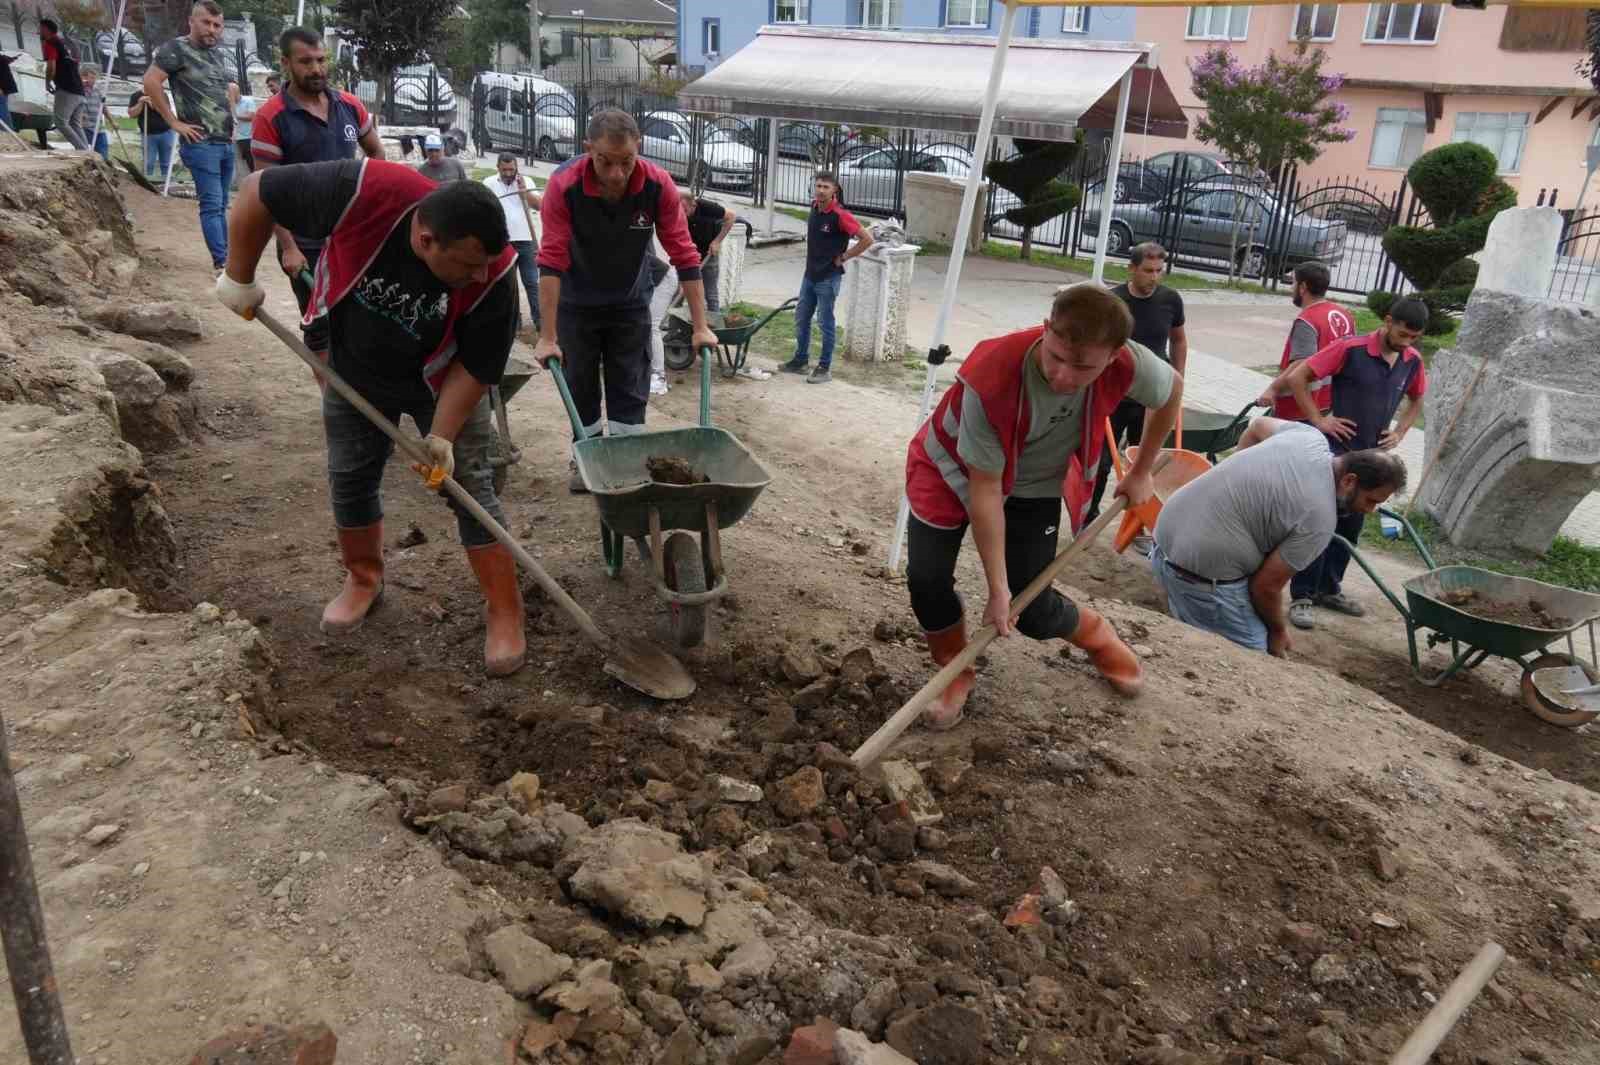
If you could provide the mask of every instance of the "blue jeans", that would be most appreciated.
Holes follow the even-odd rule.
[[[799,294],[799,302],[795,312],[796,330],[796,347],[793,362],[803,364],[809,361],[810,330],[812,315],[816,312],[821,334],[821,349],[818,370],[827,370],[831,365],[836,333],[834,312],[842,275],[836,273],[821,281],[813,281],[809,277],[803,278]]]
[[[1295,574],[1290,585],[1292,600],[1314,599],[1319,596],[1340,594],[1343,580],[1350,558],[1349,550],[1336,539],[1331,539],[1322,554],[1305,569]],[[1353,544],[1358,543],[1364,523],[1365,514],[1358,510],[1348,514],[1339,515],[1335,532]]]
[[[1169,566],[1160,548],[1155,546],[1151,556],[1152,573],[1166,594],[1169,613],[1175,618],[1191,626],[1220,635],[1239,645],[1252,650],[1266,651],[1268,647],[1268,632],[1251,599],[1248,579],[1228,583],[1198,582],[1181,575]]]
[[[395,444],[333,389],[323,391],[322,411],[328,451],[328,474],[335,525],[342,529],[363,528],[377,523],[383,516],[380,489],[385,466]],[[466,420],[454,443],[455,480],[503,526],[506,519],[493,487],[493,470],[489,463],[491,444],[494,438],[489,400],[486,395]],[[392,422],[397,422],[401,413],[410,414],[422,435],[429,431],[436,407],[435,400],[419,381],[416,401],[398,406],[379,404],[380,412]],[[494,542],[493,536],[454,499],[440,490],[457,517],[459,538],[464,547],[482,546]]]
[[[164,180],[172,164],[173,150],[177,140],[177,134],[170,130],[166,133],[145,135],[143,139],[144,165],[144,173],[146,177],[158,177]],[[158,164],[158,168],[152,164]]]
[[[228,248],[226,213],[235,159],[233,145],[226,141],[203,141],[196,143],[184,143],[179,146],[180,159],[195,179],[198,200],[201,229],[215,268],[221,269],[226,263]]]
[[[538,244],[534,241],[511,241],[511,245],[516,250],[518,261],[518,270],[523,288],[526,294],[530,313],[530,321],[535,329],[540,328],[541,320],[538,291],[539,287],[537,262]]]
[[[109,137],[107,132],[102,130],[95,135],[94,151],[101,156],[103,160],[109,162]],[[85,134],[87,137],[87,130]]]
[[[0,93],[0,121],[2,121],[9,127],[15,130],[9,107],[9,94]]]

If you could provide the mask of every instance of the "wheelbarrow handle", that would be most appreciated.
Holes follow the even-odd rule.
[[[569,418],[573,431],[575,440],[584,440],[587,435],[579,414],[577,410],[562,368],[562,360],[560,356],[553,356],[548,359],[546,365],[555,384]]]

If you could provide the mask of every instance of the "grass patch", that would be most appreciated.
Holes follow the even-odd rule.
[[[839,354],[845,343],[845,332],[842,326],[838,329],[832,370],[835,375],[862,384],[870,383],[920,386],[925,368],[924,353],[908,345],[900,362],[887,361],[877,366],[842,359]],[[749,354],[781,362],[790,360],[794,355],[796,344],[794,312],[790,310],[776,315],[751,338]],[[757,323],[773,309],[769,306],[742,301],[724,309],[724,313],[737,312]],[[814,365],[820,350],[820,332],[813,322],[811,356]]]
[[[1564,536],[1558,536],[1544,556],[1494,556],[1457,547],[1449,542],[1433,519],[1417,509],[1407,519],[1439,565],[1469,565],[1508,575],[1530,578],[1556,585],[1591,592],[1600,592],[1600,548],[1591,547]],[[1382,536],[1379,521],[1374,517],[1366,522],[1358,546],[1364,550],[1378,550],[1422,564],[1420,553],[1404,537],[1391,541]]]
[[[1425,335],[1420,338],[1416,346],[1423,359],[1425,366],[1430,368],[1434,355],[1443,348],[1452,347],[1455,343],[1459,323],[1453,322],[1449,332],[1436,336]],[[1358,335],[1370,333],[1382,327],[1384,320],[1364,305],[1348,305],[1354,312],[1355,328]]]

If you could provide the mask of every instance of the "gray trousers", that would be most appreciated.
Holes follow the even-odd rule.
[[[77,116],[85,101],[85,96],[56,90],[53,111],[58,131],[78,150],[89,150],[89,144],[78,127]]]

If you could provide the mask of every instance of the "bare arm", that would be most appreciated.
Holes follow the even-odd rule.
[[[991,474],[974,468],[969,471],[969,511],[973,538],[981,559],[988,587],[988,602],[984,615],[984,621],[995,626],[1000,635],[1009,635],[1010,595],[1005,557],[1005,517],[1000,474]]]
[[[1420,397],[1407,396],[1402,406],[1395,427],[1382,433],[1377,446],[1386,450],[1390,450],[1397,446],[1414,424],[1422,412],[1422,401]]]
[[[858,233],[853,244],[846,251],[836,258],[836,264],[840,266],[863,253],[874,243],[872,236],[864,227]]]
[[[203,139],[204,133],[197,127],[181,121],[177,116],[167,98],[165,87],[169,74],[153,63],[145,73],[142,83],[147,101],[166,121],[170,129],[179,133],[180,137],[191,143],[197,142]]]
[[[454,443],[464,423],[489,389],[474,377],[458,360],[450,366],[440,390],[434,418],[428,434]]]
[[[227,86],[227,97],[230,107],[237,108],[241,97],[240,89],[237,83],[231,82]]]
[[[1139,505],[1153,497],[1152,469],[1162,449],[1158,446],[1140,447],[1136,459],[1125,475],[1119,479],[1115,495],[1125,497],[1131,506]],[[1183,377],[1175,371],[1168,400],[1160,407],[1146,412],[1142,439],[1149,442],[1165,441],[1175,425],[1182,409]]]
[[[275,223],[260,195],[261,172],[257,171],[245,178],[229,213],[228,226],[229,246],[226,272],[234,281],[244,283],[254,280],[258,261],[274,231]]]
[[[1252,419],[1236,446],[1236,450],[1242,450],[1255,445],[1269,438],[1290,423],[1273,417],[1261,416]]]
[[[385,152],[375,122],[372,127],[359,137],[358,143],[367,157],[380,160],[385,158]]]
[[[1188,349],[1186,333],[1186,326],[1177,326],[1170,329],[1169,340],[1169,351],[1171,364],[1180,376],[1186,371]]]
[[[1312,397],[1310,386],[1316,376],[1309,358],[1295,362],[1275,380],[1273,387],[1279,395],[1286,391],[1293,395],[1306,421],[1328,435],[1340,440],[1348,440],[1356,431],[1355,423],[1347,419],[1321,413]]]
[[[1283,591],[1295,574],[1275,549],[1263,562],[1262,567],[1249,579],[1249,590],[1253,606],[1268,630],[1268,651],[1275,656],[1285,657],[1291,646],[1283,600]]]
[[[718,254],[723,241],[727,235],[731,231],[737,220],[737,216],[732,208],[724,208],[724,218],[720,230],[708,246],[708,254],[713,255]]]

